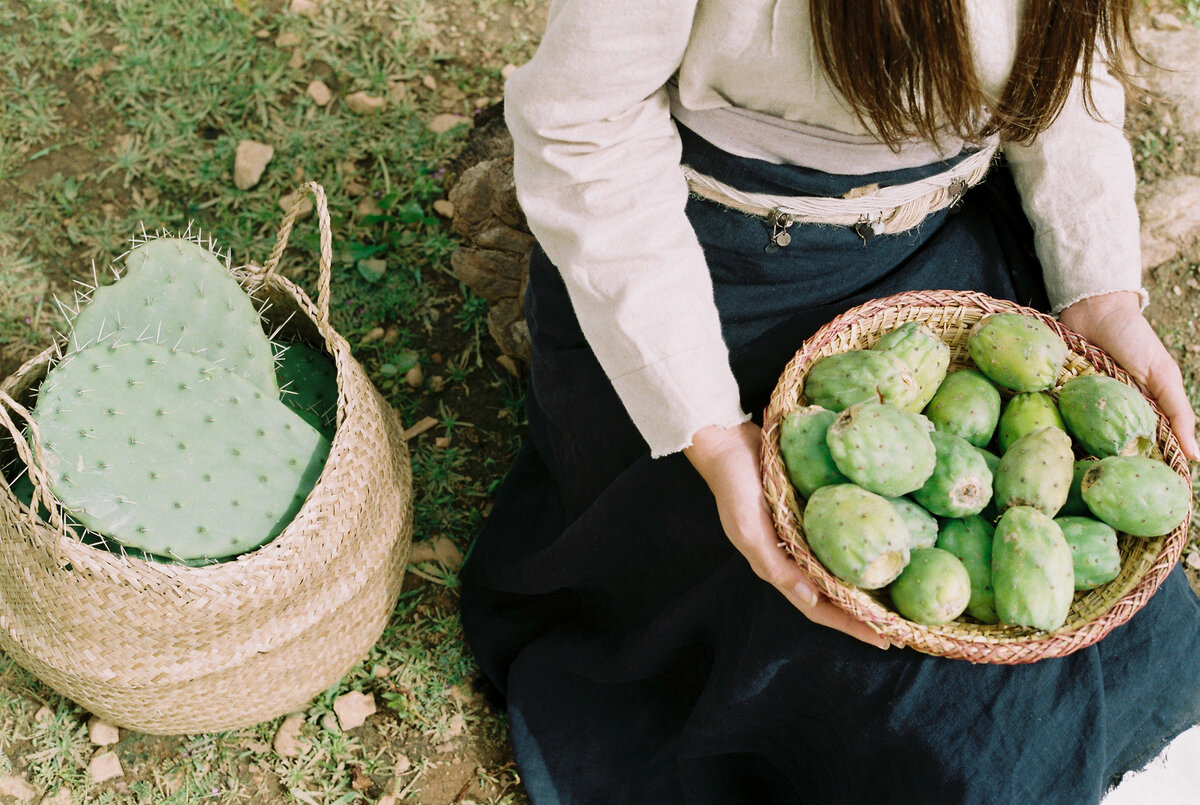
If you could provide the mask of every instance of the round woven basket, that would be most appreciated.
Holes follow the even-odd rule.
[[[50,687],[108,721],[143,733],[174,734],[221,731],[255,724],[304,707],[313,696],[340,680],[370,649],[386,625],[399,593],[412,538],[411,466],[398,415],[376,391],[344,339],[329,325],[330,227],[324,191],[315,182],[301,189],[315,194],[322,239],[317,303],[276,271],[300,203],[285,217],[274,252],[264,266],[236,269],[233,273],[283,340],[300,340],[327,351],[337,365],[337,423],[325,469],[293,521],[273,541],[232,561],[198,568],[147,561],[86,545],[64,523],[53,505],[49,524],[17,500],[5,484],[0,490],[0,648]],[[26,462],[36,486],[43,483],[36,437],[33,450],[20,435],[39,384],[52,362],[52,348],[26,363],[0,386],[7,449]]]
[[[828,572],[811,552],[804,536],[801,507],[786,472],[779,449],[780,426],[789,411],[806,403],[803,381],[815,360],[834,353],[869,347],[884,333],[908,321],[924,322],[951,347],[951,370],[971,365],[966,347],[969,329],[987,314],[1012,311],[1039,319],[1062,337],[1070,350],[1055,390],[1069,378],[1086,373],[1104,373],[1136,388],[1136,383],[1108,355],[1050,317],[1036,310],[971,292],[931,291],[904,293],[861,304],[829,322],[804,343],[782,373],[764,416],[762,462],[765,494],[784,547],[831,601],[890,641],[930,654],[982,663],[1016,664],[1063,656],[1098,641],[1142,608],[1177,562],[1187,541],[1188,520],[1166,536],[1148,539],[1119,536],[1122,567],[1117,578],[1097,589],[1076,593],[1065,625],[1052,632],[1005,625],[985,625],[967,619],[933,627],[906,620],[886,605],[886,593],[866,591],[845,584]],[[1160,408],[1150,401],[1158,418],[1157,447],[1167,464],[1191,484],[1187,462]]]

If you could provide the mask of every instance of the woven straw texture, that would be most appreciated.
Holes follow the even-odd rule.
[[[295,195],[315,194],[321,231],[318,303],[276,271],[300,202],[285,217],[276,248],[265,266],[235,269],[234,274],[284,340],[301,340],[328,351],[337,365],[337,426],[325,468],[297,516],[279,536],[259,549],[228,562],[197,568],[139,560],[92,547],[38,518],[3,487],[0,498],[0,648],[55,690],[115,724],[149,734],[178,734],[219,731],[251,725],[302,708],[315,695],[335,683],[367,653],[386,625],[399,593],[412,540],[411,467],[398,416],[374,388],[344,339],[328,325],[330,232],[324,191],[312,182]],[[52,359],[52,349],[25,364],[2,385],[14,418],[3,412],[10,431],[20,426]],[[24,456],[36,480],[38,461],[19,438],[6,445]]]
[[[1157,589],[1178,560],[1187,541],[1188,521],[1166,536],[1146,540],[1120,535],[1121,571],[1116,580],[1096,589],[1076,594],[1065,626],[1050,633],[1023,627],[981,624],[967,620],[929,627],[903,618],[885,605],[883,596],[846,585],[829,573],[812,554],[804,538],[800,504],[789,481],[779,449],[779,427],[789,411],[808,402],[804,395],[805,376],[815,360],[830,354],[869,347],[884,333],[907,321],[922,321],[951,346],[951,370],[970,365],[966,344],[969,329],[986,315],[998,312],[1017,312],[1040,319],[1065,339],[1070,351],[1057,385],[1078,374],[1103,373],[1137,388],[1136,382],[1105,353],[1040,311],[970,292],[932,291],[909,292],[868,302],[835,318],[806,341],[783,371],[764,417],[762,463],[765,491],[782,544],[822,591],[838,606],[890,640],[925,653],[983,663],[1017,664],[1066,655],[1098,641],[1137,612]],[[1157,447],[1166,463],[1191,484],[1187,462],[1161,410],[1151,401],[1158,418]]]

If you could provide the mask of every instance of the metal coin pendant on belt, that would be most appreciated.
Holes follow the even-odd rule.
[[[772,227],[772,233],[765,251],[773,253],[790,244],[791,237],[786,230],[795,222],[791,214],[783,213],[777,209],[773,209],[768,217]]]

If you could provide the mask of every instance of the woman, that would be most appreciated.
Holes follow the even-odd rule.
[[[689,803],[784,802],[1096,802],[1119,775],[1142,764],[1200,715],[1200,609],[1178,570],[1141,612],[1098,644],[1065,658],[1022,666],[976,666],[893,648],[824,600],[780,548],[760,491],[758,413],[784,364],[806,336],[839,312],[868,299],[916,288],[972,289],[1058,312],[1063,322],[1109,351],[1159,399],[1189,458],[1197,458],[1193,416],[1175,365],[1143,317],[1132,161],[1122,133],[1123,92],[1113,75],[1127,34],[1131,0],[928,0],[697,0],[557,0],[537,55],[511,79],[506,92],[518,194],[537,240],[526,305],[533,342],[528,408],[531,431],[463,573],[463,623],[480,664],[507,698],[514,751],[535,802]],[[979,181],[998,142],[1007,162]]]

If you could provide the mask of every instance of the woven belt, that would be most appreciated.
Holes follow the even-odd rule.
[[[954,205],[968,188],[983,180],[998,149],[994,142],[962,160],[947,171],[909,183],[882,188],[871,185],[853,190],[844,197],[777,196],[743,192],[684,165],[683,170],[692,193],[732,209],[767,219],[773,228],[769,248],[787,246],[791,239],[786,229],[796,223],[810,223],[852,226],[864,240],[877,235],[898,233],[914,227],[932,213]]]

